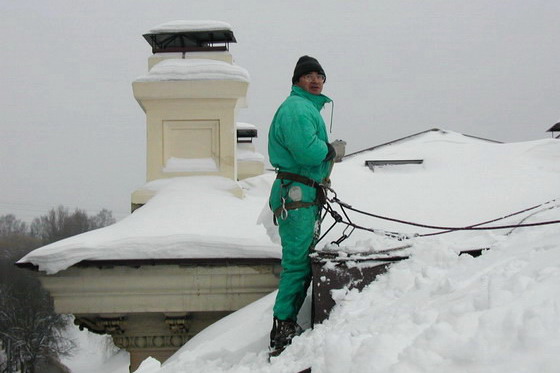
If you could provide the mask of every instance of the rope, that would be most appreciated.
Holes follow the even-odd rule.
[[[537,214],[545,211],[555,209],[553,208],[558,208],[560,205],[554,205],[543,209],[539,211],[534,212],[523,218],[520,222],[521,223],[522,223],[531,217]],[[506,235],[508,235],[512,233],[515,229],[514,227],[513,229],[509,231]]]
[[[527,212],[557,201],[557,199],[552,200],[517,211],[500,217],[464,227],[456,227],[440,226],[418,223],[375,214],[358,209],[338,199],[336,193],[333,189],[328,188],[335,196],[328,200],[325,206],[325,217],[329,212],[335,221],[320,239],[324,238],[337,223],[342,223],[347,225],[341,237],[332,243],[339,244],[350,236],[354,229],[364,230],[394,238],[399,240],[408,239],[412,237],[425,237],[443,234],[458,231],[496,230],[505,229],[514,229],[524,227],[530,227],[556,224],[560,223],[560,220],[554,220],[531,223],[523,223],[528,217],[524,218],[521,223],[515,224],[488,226],[483,226]],[[352,222],[346,211],[346,209],[368,216],[380,219],[423,228],[440,230],[440,232],[436,232],[424,234],[417,234],[409,235],[396,232],[391,232],[378,229],[364,227]],[[338,204],[346,220],[336,211],[332,207],[329,202]],[[546,210],[559,207],[560,205],[547,207]],[[346,233],[349,227],[352,227],[350,233]],[[531,216],[538,212],[534,212]]]
[[[497,218],[476,224],[469,226],[470,227],[476,227],[496,222],[497,221],[505,219],[527,212],[531,211],[545,205],[557,201],[554,199],[525,209]],[[444,230],[444,231],[426,234],[422,235],[423,237],[432,236],[448,233],[454,230]],[[521,220],[520,224],[521,223],[538,212],[538,211]],[[551,209],[559,206],[553,206],[546,209]]]
[[[432,229],[451,231],[474,230],[493,230],[526,227],[556,224],[560,223],[560,220],[556,220],[532,223],[515,224],[498,226],[493,226],[481,227],[479,226],[488,223],[480,223],[463,227],[453,227],[439,226],[417,223],[374,214],[351,207],[350,205],[344,204],[344,207],[348,208],[349,210],[369,216],[384,220],[391,221],[413,226]],[[501,218],[494,219],[490,222],[498,221],[507,218],[503,217]],[[341,205],[344,203],[336,201]],[[521,212],[519,212],[512,214],[515,215]]]
[[[331,101],[331,107],[330,124],[330,129],[329,133],[332,133],[333,123],[334,107],[334,101]]]

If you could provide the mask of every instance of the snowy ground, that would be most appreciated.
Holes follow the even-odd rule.
[[[74,373],[129,373],[129,354],[125,351],[115,347],[110,336],[103,336],[92,333],[85,330],[80,331],[77,326],[70,324],[66,329],[64,335],[75,343],[76,348],[71,355],[63,358],[61,362],[66,366]]]
[[[336,291],[337,305],[329,320],[305,332],[279,357],[268,363],[266,357],[267,336],[271,326],[273,295],[268,296],[213,325],[195,337],[162,366],[153,359],[146,360],[136,373],[223,372],[297,372],[310,366],[313,372],[385,372],[389,373],[442,372],[557,372],[560,360],[556,353],[560,346],[560,224],[526,228],[454,233],[410,240],[410,259],[393,265],[388,272],[361,293]],[[535,206],[533,210],[490,224],[495,225],[560,220],[560,140],[546,140],[509,144],[484,142],[453,133],[429,132],[410,141],[380,148],[348,158],[336,166],[333,175],[333,185],[341,199],[359,208],[381,215],[434,225],[467,226]],[[186,206],[209,206],[203,201],[193,205],[187,196],[198,188],[180,179],[178,184],[168,186],[144,208],[111,228],[83,235],[37,250],[24,259],[54,273],[72,262],[110,254],[92,251],[96,246],[111,248],[108,238],[127,239],[126,234],[141,232],[151,240],[161,238],[173,248],[170,238],[193,240],[193,235],[174,235],[189,228],[190,216],[180,214]],[[249,208],[236,218],[215,216],[226,232],[242,241],[242,235],[256,235],[255,249],[273,256],[274,244],[264,239],[265,230],[253,225],[265,200],[271,178],[264,176],[242,182]],[[397,244],[372,233],[357,231],[339,248],[347,252],[385,249]],[[365,226],[410,234],[436,231],[357,216],[354,221]],[[423,165],[368,170],[363,163],[369,159],[424,159]],[[173,250],[158,253],[146,250],[139,239],[129,249],[138,248],[135,257],[176,254]],[[457,255],[459,250],[491,247],[479,258]],[[231,196],[219,200],[221,205],[232,204],[243,209],[243,204]],[[215,199],[228,186],[219,184],[210,194]],[[193,224],[212,220],[212,211],[206,208],[203,218]],[[338,228],[323,243],[338,238],[342,232]],[[165,224],[155,228],[152,219],[164,219]],[[302,322],[308,322],[308,308],[304,308]],[[207,240],[216,241],[216,236],[208,235]],[[180,198],[182,188],[189,192]],[[226,242],[227,237],[219,237],[217,241]]]

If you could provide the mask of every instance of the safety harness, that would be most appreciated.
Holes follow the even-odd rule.
[[[316,197],[313,202],[293,201],[287,202],[285,197],[282,197],[282,205],[274,210],[275,223],[277,218],[286,219],[287,217],[288,211],[297,209],[310,207],[315,205],[321,207],[326,203],[326,187],[322,184],[308,177],[297,174],[286,172],[278,172],[276,179],[281,180],[283,186],[289,185],[293,182],[297,182],[316,189]],[[289,184],[284,184],[285,179],[289,181]]]

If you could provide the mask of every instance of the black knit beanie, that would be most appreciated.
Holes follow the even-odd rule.
[[[294,72],[292,79],[292,84],[296,84],[299,80],[301,76],[305,75],[312,72],[316,72],[325,76],[325,82],[326,80],[326,75],[323,69],[319,63],[318,60],[312,57],[306,55],[301,57],[300,57],[295,67]]]

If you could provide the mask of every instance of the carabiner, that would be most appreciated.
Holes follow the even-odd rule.
[[[286,198],[284,197],[281,198],[282,202],[282,209],[280,214],[280,218],[283,220],[286,220],[288,216],[288,212],[286,208]]]

